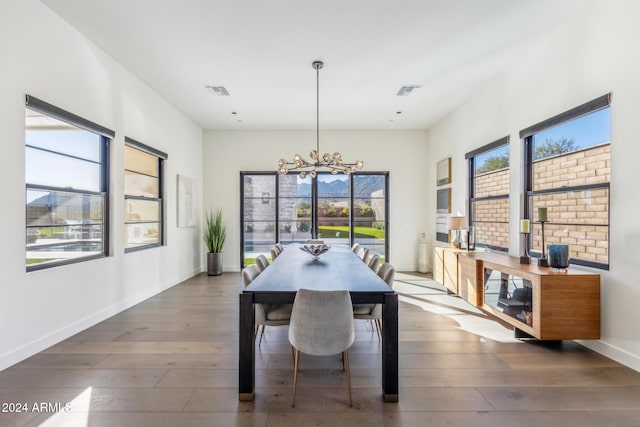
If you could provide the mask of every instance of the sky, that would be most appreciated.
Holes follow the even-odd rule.
[[[603,143],[610,142],[610,108],[603,109],[571,121],[556,126],[534,135],[534,151],[537,144],[545,144],[547,139],[554,140],[565,138],[574,140],[575,148],[584,148]],[[490,157],[503,155],[509,153],[509,145],[504,145],[488,152],[476,156],[476,167],[482,166],[485,160]]]
[[[584,148],[606,142],[610,142],[610,108],[606,108],[596,112],[554,127],[535,135],[535,139],[537,143],[543,143],[548,139],[573,138],[575,145],[580,148]]]

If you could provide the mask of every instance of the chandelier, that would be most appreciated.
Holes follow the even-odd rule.
[[[295,154],[292,162],[288,162],[284,159],[278,160],[278,168],[277,172],[282,175],[286,174],[290,171],[294,171],[299,172],[300,177],[304,179],[307,175],[315,179],[318,169],[325,169],[334,174],[341,172],[345,174],[351,174],[364,166],[363,160],[358,160],[354,163],[349,163],[343,162],[340,152],[331,153],[325,153],[320,157],[319,144],[319,71],[323,66],[323,62],[319,61],[315,61],[311,64],[316,71],[316,81],[317,85],[316,96],[316,149],[311,151],[309,154],[311,161],[307,161],[299,154]]]

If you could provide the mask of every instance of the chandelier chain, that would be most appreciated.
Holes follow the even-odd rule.
[[[313,61],[312,66],[316,71],[316,149],[310,152],[311,163],[296,153],[291,163],[282,158],[278,162],[278,173],[283,175],[291,171],[299,172],[300,177],[304,179],[308,174],[311,178],[315,178],[318,170],[326,169],[333,174],[340,172],[346,174],[350,174],[363,167],[363,161],[359,160],[353,163],[346,163],[342,161],[342,157],[340,153],[336,152],[332,155],[328,153],[320,155],[319,142],[319,71],[323,66],[323,61]]]

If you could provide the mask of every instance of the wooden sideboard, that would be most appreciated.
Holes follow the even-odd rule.
[[[555,272],[548,268],[539,267],[535,264],[520,264],[518,258],[499,253],[466,251],[453,248],[442,247],[435,249],[434,279],[445,285],[450,292],[460,296],[473,305],[514,326],[516,335],[521,338],[535,338],[543,340],[600,339],[600,275],[571,267],[565,272]],[[457,260],[454,267],[452,259]]]

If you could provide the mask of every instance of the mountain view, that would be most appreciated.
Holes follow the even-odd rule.
[[[355,185],[355,195],[368,197],[373,192],[384,188],[385,176],[376,175],[374,176],[358,176]],[[318,192],[321,197],[349,197],[349,186],[347,180],[336,179],[330,182],[318,181]],[[311,184],[303,184],[298,184],[298,197],[311,197]]]

